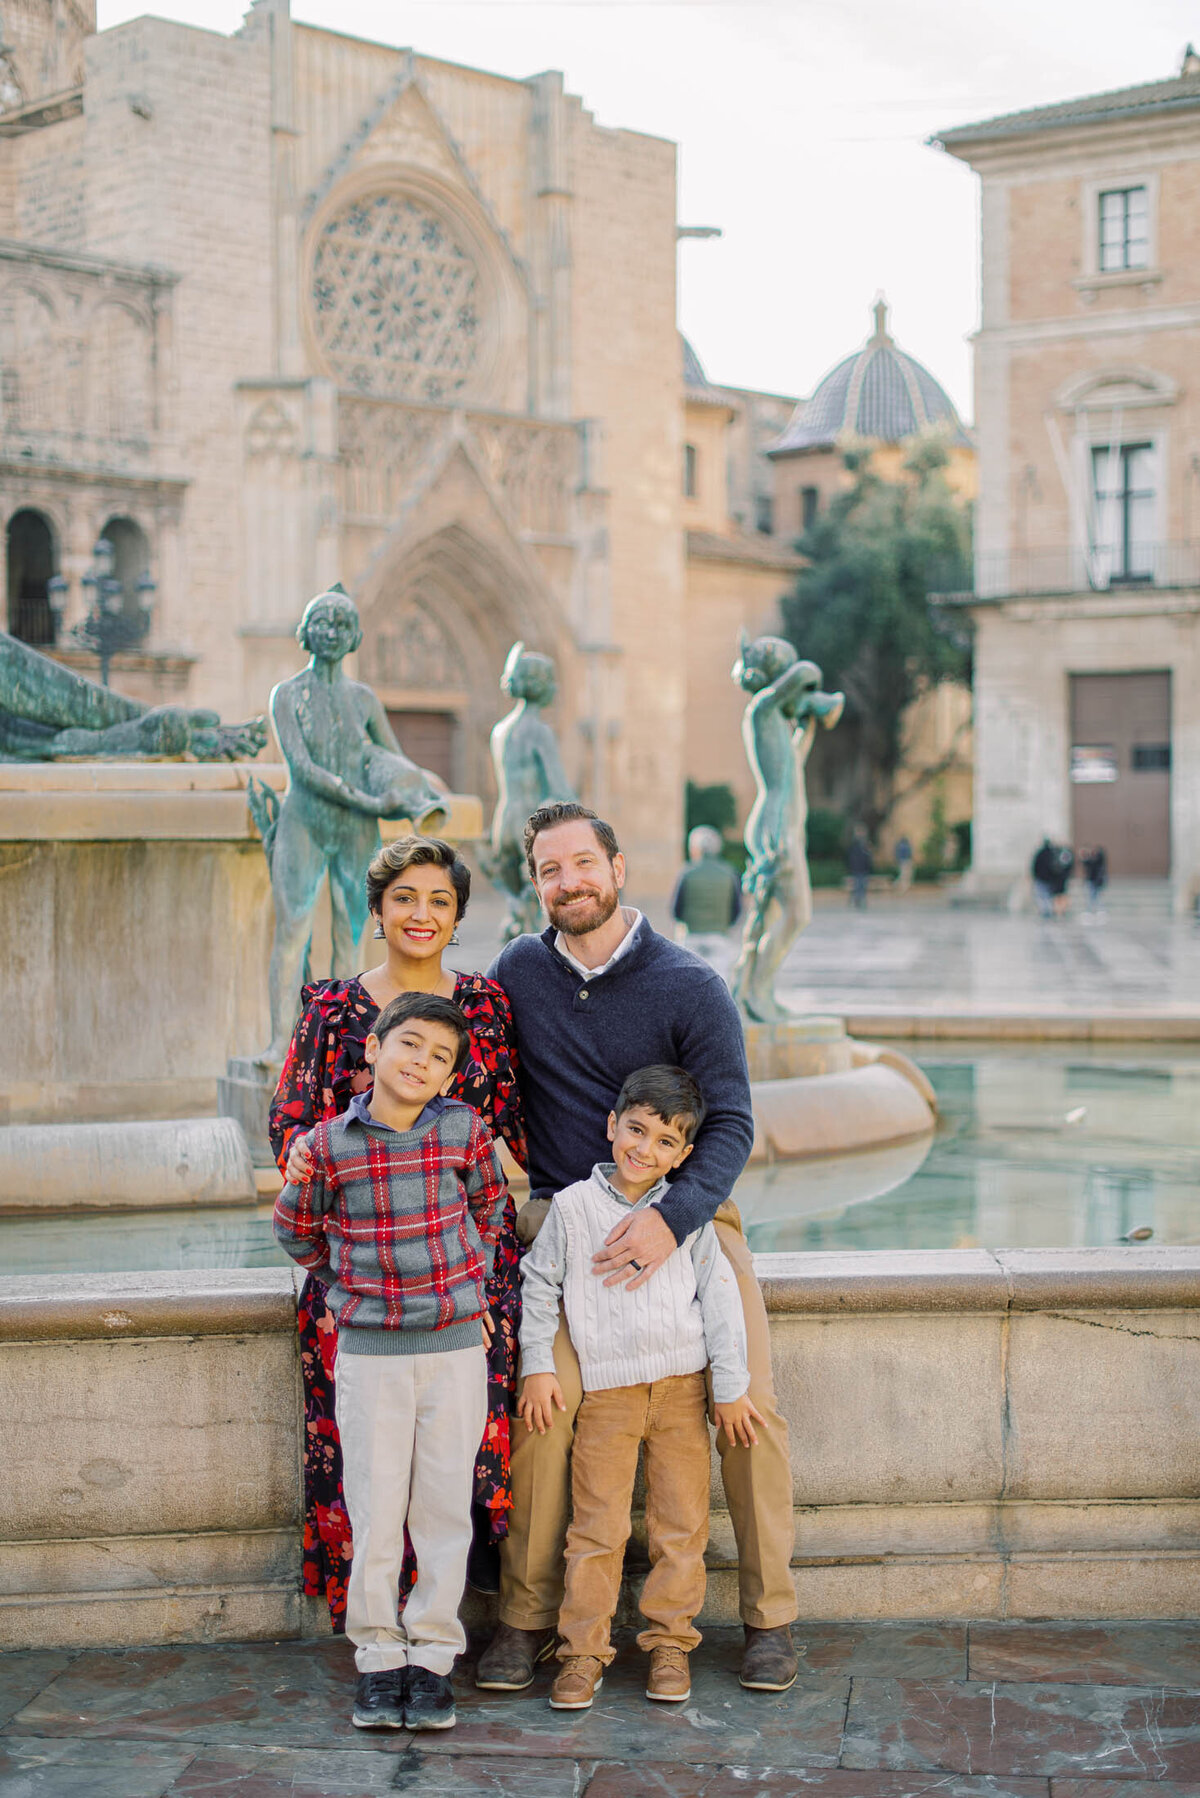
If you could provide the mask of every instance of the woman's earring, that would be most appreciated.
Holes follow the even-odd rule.
[[[373,934],[373,939],[380,940],[385,938],[385,931],[381,921],[377,921]]]
[[[453,930],[447,946],[456,946],[460,944],[460,938],[458,932],[457,924]]]

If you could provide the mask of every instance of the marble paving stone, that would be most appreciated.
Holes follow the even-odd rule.
[[[362,1739],[349,1721],[355,1679],[352,1650],[342,1637],[312,1642],[155,1648],[118,1651],[85,1650],[13,1719],[13,1734],[141,1738],[290,1746],[348,1746]]]
[[[1051,1798],[1197,1798],[1197,1786],[1190,1782],[1186,1785],[1170,1782],[1107,1779],[1099,1778],[1071,1779],[1051,1779],[1050,1786]]]
[[[162,1798],[379,1798],[396,1792],[418,1798],[573,1798],[585,1788],[592,1773],[591,1763],[497,1760],[449,1755],[427,1756],[410,1735],[395,1738],[392,1752],[381,1751],[385,1738],[358,1735],[359,1749],[346,1751],[272,1748],[202,1747]]]
[[[924,1774],[917,1786],[909,1773],[819,1768],[761,1769],[739,1765],[725,1766],[659,1763],[652,1766],[602,1763],[586,1788],[586,1798],[759,1798],[858,1798],[942,1798],[1047,1798],[1048,1786],[1044,1779],[1033,1780],[983,1777],[935,1776],[932,1786]]]
[[[801,1673],[914,1678],[967,1678],[967,1624],[891,1622],[864,1624],[801,1620],[793,1626],[794,1640],[807,1646],[800,1663]]]
[[[74,1656],[72,1651],[35,1650],[0,1654],[0,1728],[22,1709],[47,1685],[69,1665]]]
[[[1135,1776],[1193,1783],[1200,1792],[1200,1697],[1153,1688],[854,1679],[840,1764],[862,1768],[883,1767],[1043,1777],[1100,1774],[1113,1778]]]
[[[1200,1624],[1192,1622],[1120,1622],[1063,1623],[984,1622],[970,1625],[969,1678],[975,1681],[1048,1681],[1096,1685],[1163,1686],[1200,1691]]]
[[[433,1756],[426,1753],[423,1746],[414,1748],[399,1762],[392,1790],[412,1798],[574,1798],[591,1789],[595,1763],[555,1759],[517,1759],[513,1757],[458,1756],[450,1752]],[[635,1798],[635,1788],[625,1785],[624,1798]]]
[[[740,1763],[755,1767],[832,1766],[837,1764],[849,1682],[844,1676],[804,1678],[785,1694],[747,1694],[736,1682],[742,1647],[741,1631],[713,1631],[692,1664],[692,1698],[682,1706],[655,1705],[645,1699],[646,1657],[624,1641],[590,1712],[553,1712],[547,1704],[552,1668],[543,1669],[529,1692],[512,1695],[480,1693],[464,1678],[456,1683],[458,1722],[452,1736],[428,1737],[422,1745],[431,1753],[533,1756],[636,1763],[660,1761]]]
[[[61,1739],[54,1740],[0,1736],[0,1793],[7,1798],[161,1798],[172,1787],[171,1780],[188,1764],[196,1750],[191,1744],[176,1747],[159,1743],[98,1742]]]

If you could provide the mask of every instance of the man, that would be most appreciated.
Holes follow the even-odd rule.
[[[678,877],[669,904],[670,915],[676,922],[676,940],[723,973],[728,955],[728,933],[742,912],[741,885],[732,867],[722,858],[723,840],[717,829],[702,825],[690,830],[687,841],[689,864]]]
[[[855,826],[852,838],[847,851],[847,868],[851,883],[851,905],[856,909],[866,909],[869,880],[873,869],[873,862],[865,828],[860,824]]]
[[[587,808],[571,802],[544,806],[531,816],[525,834],[530,874],[550,924],[540,936],[524,936],[504,947],[488,972],[507,992],[513,1011],[529,1146],[531,1199],[520,1215],[526,1238],[555,1195],[609,1159],[606,1120],[626,1075],[642,1066],[665,1063],[685,1067],[704,1094],[709,1109],[692,1153],[663,1199],[615,1225],[594,1265],[597,1277],[633,1290],[648,1283],[690,1233],[711,1219],[736,1276],[746,1318],[751,1400],[765,1422],[752,1449],[717,1436],[727,1500],[739,1548],[739,1596],[746,1641],[740,1680],[750,1689],[784,1691],[796,1680],[796,1653],[788,1627],[798,1611],[790,1571],[793,1534],[792,1484],[786,1425],[773,1393],[766,1312],[736,1208],[728,1198],[754,1139],[741,1021],[719,974],[654,931],[638,911],[619,905],[626,867],[611,829]],[[536,1663],[552,1652],[563,1589],[563,1547],[569,1511],[569,1463],[574,1417],[582,1395],[578,1362],[564,1322],[555,1340],[555,1367],[566,1411],[544,1435],[515,1429],[512,1454],[513,1511],[502,1552],[499,1629],[479,1663],[476,1682],[485,1689],[519,1690],[531,1683]]]

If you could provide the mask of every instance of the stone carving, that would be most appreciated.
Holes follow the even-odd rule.
[[[461,680],[461,664],[435,618],[416,605],[411,605],[382,624],[371,647],[371,666],[373,677],[385,686],[435,690],[450,688]]]
[[[442,402],[451,400],[467,386],[479,359],[482,337],[480,276],[472,254],[461,244],[448,221],[417,198],[387,191],[354,201],[335,215],[319,234],[311,288],[317,339],[336,377],[350,388],[366,395]]]
[[[288,412],[273,399],[267,399],[258,406],[247,424],[245,442],[247,455],[251,457],[271,456],[284,458],[296,455],[299,445],[298,435],[295,422]]]
[[[558,425],[532,426],[522,421],[501,421],[479,418],[472,419],[473,434],[487,472],[504,495],[521,528],[544,534],[565,533],[569,528],[569,494],[579,475],[579,445],[575,430]]]
[[[743,714],[743,739],[758,791],[743,834],[748,858],[742,884],[751,901],[733,981],[733,994],[746,1018],[765,1023],[788,1021],[790,1015],[774,996],[774,980],[789,948],[811,920],[812,902],[806,855],[806,764],[818,723],[831,729],[842,715],[844,695],[821,692],[821,671],[813,662],[801,660],[789,642],[766,635],[751,641],[743,630],[733,677],[750,696]]]
[[[188,759],[214,761],[254,758],[265,745],[268,727],[261,717],[239,725],[224,725],[215,712],[170,705],[151,708],[70,670],[7,633],[0,630],[0,760],[37,762],[65,759]]]
[[[460,425],[448,413],[384,400],[348,398],[339,403],[339,456],[342,509],[347,516],[382,521],[392,519],[411,497],[414,481],[443,454],[458,428],[486,474],[500,492],[520,529],[548,535],[563,535],[571,530],[571,497],[581,481],[582,455],[580,433],[569,423],[534,423],[521,419],[496,419],[485,414],[468,413]]]
[[[406,758],[372,689],[345,676],[341,665],[362,639],[357,607],[340,585],[308,602],[296,638],[310,656],[307,668],[272,689],[270,715],[291,778],[282,805],[273,790],[252,779],[248,797],[270,867],[276,921],[269,976],[272,1042],[259,1061],[279,1062],[286,1051],[308,966],[313,914],[322,882],[328,874],[332,924],[332,974],[344,977],[356,972],[358,945],[367,917],[364,877],[368,863],[380,844],[378,819],[409,819],[420,831],[437,831],[448,817],[441,781]]]
[[[416,473],[431,462],[439,442],[447,433],[446,415],[390,402],[351,398],[339,403],[339,457],[341,466],[343,509],[347,516],[391,520],[410,493]]]
[[[499,791],[484,872],[508,899],[508,910],[502,929],[503,942],[538,929],[541,907],[528,875],[523,842],[524,825],[533,811],[549,801],[575,799],[575,792],[566,776],[555,735],[540,713],[557,696],[554,663],[546,656],[529,652],[520,640],[510,650],[501,679],[501,690],[514,699],[512,710],[494,726],[491,736],[491,753]]]

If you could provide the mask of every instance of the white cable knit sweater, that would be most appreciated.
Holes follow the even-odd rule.
[[[748,1390],[744,1322],[736,1281],[710,1223],[688,1237],[644,1285],[631,1292],[625,1284],[608,1287],[592,1270],[592,1260],[614,1225],[663,1194],[666,1184],[661,1182],[633,1206],[612,1186],[602,1165],[589,1178],[559,1192],[533,1245],[522,1262],[522,1319],[520,1336],[523,1375],[554,1371],[553,1346],[561,1299],[565,1305],[572,1342],[578,1354],[585,1391],[636,1385],[702,1370],[711,1360],[715,1402],[732,1402]]]

